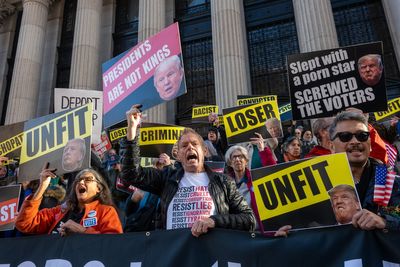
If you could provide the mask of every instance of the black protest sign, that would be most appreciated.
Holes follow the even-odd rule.
[[[56,175],[59,175],[88,168],[90,164],[90,155],[92,127],[92,102],[77,108],[56,113],[30,120],[25,122],[23,139],[24,141],[21,149],[20,164],[20,172],[18,178],[18,182],[28,181],[38,179],[42,168],[47,161],[50,165],[48,167],[57,169]]]
[[[256,137],[253,133],[259,133],[265,138],[270,138],[281,137],[283,136],[277,102],[276,100],[272,101],[266,101],[253,105],[232,107],[232,108],[223,109],[223,114],[224,124],[229,145],[245,142],[249,142],[249,138]]]
[[[206,165],[214,172],[220,173],[224,173],[225,166],[225,162],[221,161],[205,161],[205,165]]]
[[[218,106],[214,105],[194,105],[192,109],[192,123],[207,123],[210,121],[208,120],[209,114],[213,113],[218,114],[219,111]]]
[[[351,191],[354,195],[353,209],[349,209],[353,216],[360,208],[360,203],[355,188],[347,157],[345,153],[339,153],[330,155],[317,157],[284,163],[273,166],[259,168],[251,171],[254,191],[257,207],[261,222],[261,229],[264,231],[275,231],[285,225],[291,225],[295,229],[334,225],[339,222],[335,219],[335,215],[328,192],[334,188],[337,191],[343,187]],[[351,222],[352,215],[349,221],[344,221],[340,218],[342,224]]]
[[[293,119],[298,120],[325,117],[331,116],[349,107],[354,107],[363,110],[364,112],[385,111],[387,108],[387,100],[385,84],[385,79],[382,55],[383,55],[382,42],[372,43],[306,53],[291,55],[287,56],[288,74]]]
[[[0,231],[13,230],[17,216],[18,207],[20,191],[21,186],[19,185],[0,187]]]
[[[139,146],[140,144],[140,156],[145,157],[158,158],[161,153],[167,153],[171,158],[172,154],[172,149],[174,145],[177,141],[183,131],[184,127],[179,126],[162,124],[150,123],[143,123],[140,129]]]

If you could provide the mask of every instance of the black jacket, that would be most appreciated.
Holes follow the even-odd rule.
[[[139,163],[139,148],[137,144],[137,137],[132,141],[128,141],[124,138],[121,142],[121,157],[122,169],[121,178],[131,183],[141,189],[160,196],[161,224],[156,227],[165,229],[166,225],[166,219],[168,206],[177,192],[179,183],[184,174],[184,169],[180,167],[176,168],[170,167],[166,167],[161,171],[154,168],[142,168]],[[209,186],[209,192],[215,204],[217,215],[210,216],[215,222],[216,227],[243,230],[254,230],[255,226],[255,218],[251,208],[248,205],[236,187],[235,182],[226,175],[212,172],[206,165],[205,168],[210,181]]]

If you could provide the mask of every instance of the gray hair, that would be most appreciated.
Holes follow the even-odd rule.
[[[321,130],[328,129],[329,127],[332,123],[334,119],[335,118],[329,117],[327,118],[320,118],[315,120],[312,125],[312,130],[314,135],[317,139],[321,141],[321,137],[319,133]]]
[[[369,54],[365,55],[360,58],[359,57],[358,64],[358,68],[360,68],[363,61],[367,59],[372,59],[376,60],[376,61],[378,64],[379,69],[383,69],[383,65],[381,55],[377,54]]]
[[[280,120],[275,117],[274,117],[267,119],[265,123],[266,126],[268,122],[269,123],[270,123],[274,125],[279,124],[280,124]]]
[[[342,112],[340,112],[335,118],[329,129],[329,134],[331,141],[334,135],[335,135],[337,124],[344,121],[354,121],[362,123],[368,128],[368,123],[366,118],[362,114],[354,112],[346,111]]]
[[[180,56],[174,55],[173,56],[166,58],[156,67],[154,74],[155,77],[158,72],[158,70],[162,67],[166,65],[172,64],[173,66],[174,64],[177,69],[181,69],[182,68],[181,61],[179,57]]]
[[[249,159],[248,151],[243,147],[238,145],[236,145],[234,146],[230,147],[225,154],[225,161],[230,167],[231,161],[231,155],[236,151],[240,151],[243,155],[248,163]]]

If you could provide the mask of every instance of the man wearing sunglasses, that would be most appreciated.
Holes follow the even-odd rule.
[[[370,157],[371,145],[370,133],[368,129],[368,124],[366,118],[360,113],[346,111],[338,114],[334,120],[329,130],[330,137],[332,141],[335,153],[346,152],[353,176],[356,187],[361,203],[363,209],[359,211],[353,216],[352,221],[354,226],[364,230],[383,229],[400,231],[400,217],[392,215],[388,212],[391,206],[395,207],[400,205],[400,194],[398,180],[394,182],[392,194],[388,207],[382,207],[373,202],[374,187],[375,181],[375,171],[376,167],[383,162]]]

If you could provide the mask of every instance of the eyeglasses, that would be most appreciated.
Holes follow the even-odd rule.
[[[97,181],[94,177],[86,176],[78,178],[78,182],[81,182],[82,180],[86,183],[94,182]]]
[[[233,155],[232,157],[231,155],[231,160],[233,160],[237,159],[241,160],[245,158],[244,155]]]
[[[355,135],[355,137],[359,142],[363,142],[367,141],[370,135],[371,134],[367,131],[360,131],[355,133],[347,132],[338,132],[332,139],[332,141],[337,138],[342,142],[349,142]]]

